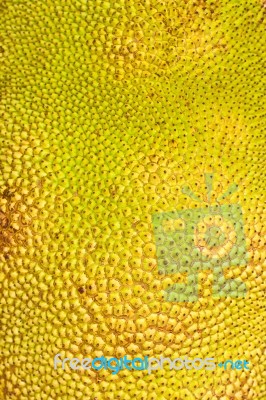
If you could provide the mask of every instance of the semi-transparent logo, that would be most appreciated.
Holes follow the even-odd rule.
[[[224,270],[231,266],[242,266],[247,264],[247,255],[241,204],[226,204],[220,205],[219,202],[237,189],[237,185],[233,184],[224,195],[217,199],[217,204],[199,208],[158,213],[153,215],[153,223],[159,272],[165,274],[186,273],[188,282],[173,285],[165,292],[165,300],[170,301],[192,302],[198,300],[198,271],[209,269],[213,271],[213,298],[234,297],[245,297],[246,291],[246,285],[239,278],[233,279],[225,279]],[[209,199],[211,194],[213,174],[206,174],[205,178]],[[196,200],[201,201],[188,187],[184,187],[182,192]]]

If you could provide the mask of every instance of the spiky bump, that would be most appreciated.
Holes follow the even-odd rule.
[[[105,2],[98,0],[34,1],[4,0],[0,6],[2,77],[1,84],[0,225],[1,375],[0,398],[23,400],[73,399],[108,400],[124,399],[229,400],[263,399],[265,395],[265,357],[263,344],[265,328],[265,215],[263,211],[265,172],[263,168],[265,137],[265,123],[262,106],[265,93],[265,8],[261,1],[128,1]],[[200,271],[199,300],[194,303],[167,302],[163,291],[174,284],[186,282],[184,274],[159,274],[151,217],[154,213],[201,207],[197,201],[184,195],[182,188],[187,186],[206,202],[205,173],[215,172],[214,194],[222,195],[234,181],[240,187],[227,201],[242,204],[249,257],[248,266],[227,268],[227,279],[240,278],[248,288],[246,299],[213,299],[211,271]],[[60,352],[63,357],[123,356],[206,357],[244,359],[250,361],[251,371],[157,370],[150,375],[143,371],[121,371],[116,376],[107,371],[73,371],[53,368],[53,356]]]

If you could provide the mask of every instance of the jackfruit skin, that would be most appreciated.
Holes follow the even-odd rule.
[[[1,305],[0,378],[0,398],[7,400],[85,399],[96,400],[168,400],[225,400],[266,399],[265,374],[265,148],[265,83],[266,25],[265,2],[258,0],[133,1],[69,0],[2,0],[0,6],[1,52],[0,223],[0,295]],[[185,303],[165,301],[164,289],[185,280],[184,274],[161,275],[158,269],[152,223],[153,213],[196,208],[199,204],[182,193],[185,184],[205,200],[204,173],[215,173],[214,194],[222,194],[233,181],[240,190],[221,203],[242,205],[249,261],[247,266],[228,268],[227,278],[240,278],[247,286],[246,298],[214,299],[212,295],[212,271],[200,272],[200,295],[198,301]],[[121,371],[115,376],[109,371],[92,371],[54,370],[53,358],[58,352],[64,357],[145,357],[213,357],[217,360],[244,359],[250,361],[250,371],[222,370],[158,370],[149,375],[146,371]]]

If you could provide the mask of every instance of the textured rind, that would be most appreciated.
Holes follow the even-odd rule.
[[[1,55],[0,219],[0,339],[0,399],[21,400],[79,399],[102,400],[132,399],[219,400],[266,399],[265,376],[265,89],[266,20],[265,5],[262,0],[242,1],[150,1],[2,0],[0,5]],[[212,271],[200,272],[200,299],[194,303],[165,302],[164,289],[185,279],[182,275],[159,275],[152,226],[152,215],[158,212],[199,207],[198,203],[183,195],[181,187],[187,185],[200,196],[205,197],[204,173],[215,172],[214,194],[222,194],[233,181],[239,185],[239,191],[221,202],[242,204],[249,261],[248,266],[228,268],[227,277],[240,277],[249,289],[245,299],[212,299]],[[250,363],[250,371],[158,370],[149,375],[144,371],[121,371],[116,376],[107,371],[72,371],[53,368],[53,356],[59,353],[71,357],[121,356],[210,357],[218,359],[247,359]]]

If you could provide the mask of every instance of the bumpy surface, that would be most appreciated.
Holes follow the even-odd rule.
[[[169,0],[165,1],[131,0],[104,1],[100,0],[2,0],[0,6],[1,45],[0,230],[0,339],[0,399],[12,400],[84,399],[88,400],[173,399],[225,400],[266,399],[265,370],[265,231],[265,108],[266,7],[263,0]],[[182,186],[187,186],[207,203],[204,175],[215,172],[214,196],[223,194],[234,181],[240,188],[220,204],[241,204],[249,259],[246,266],[231,266],[224,271],[228,279],[238,278],[246,284],[246,298],[214,298],[212,294],[213,270],[199,271],[199,300],[194,302],[165,301],[164,290],[175,284],[185,282],[185,274],[159,274],[151,216],[161,212],[198,208],[203,206],[182,192]],[[250,361],[250,371],[224,370],[158,370],[149,375],[144,371],[121,371],[116,376],[107,371],[72,371],[53,368],[53,356],[58,353],[69,357],[122,356],[206,357],[244,359]]]

